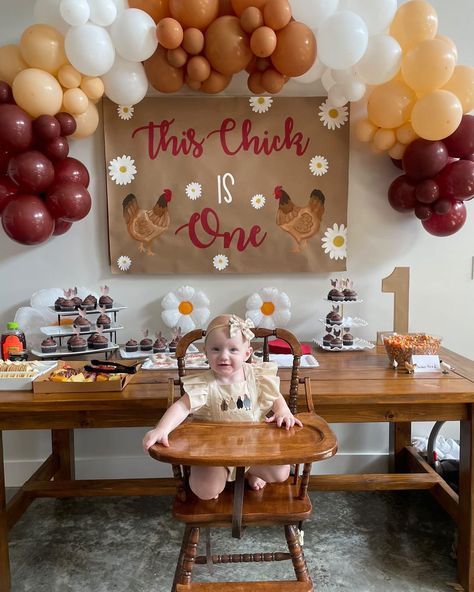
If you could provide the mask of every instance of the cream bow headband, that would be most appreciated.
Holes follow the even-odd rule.
[[[230,337],[233,338],[237,336],[239,332],[249,341],[255,337],[254,333],[250,330],[255,326],[252,320],[250,319],[243,320],[234,315],[232,315],[229,321],[229,325]]]

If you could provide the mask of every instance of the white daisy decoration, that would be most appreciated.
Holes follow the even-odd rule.
[[[186,186],[185,191],[186,194],[188,198],[192,200],[196,200],[201,197],[202,193],[202,185],[196,182],[191,182]]]
[[[262,208],[265,204],[266,200],[265,196],[261,194],[255,194],[251,199],[250,201],[253,208],[257,209],[257,210]]]
[[[258,113],[264,113],[268,111],[271,107],[273,102],[273,98],[267,97],[258,96],[249,98],[249,103],[251,107],[253,112]]]
[[[118,117],[123,120],[129,120],[133,117],[134,111],[134,107],[131,105],[118,105],[117,108]]]
[[[126,185],[132,182],[137,172],[134,162],[136,162],[129,156],[123,155],[122,157],[118,157],[111,160],[108,165],[109,175],[114,182],[118,185]]]
[[[209,318],[210,314],[209,306],[210,302],[205,293],[190,286],[183,286],[178,289],[165,295],[161,302],[162,310],[161,317],[166,326],[174,328],[180,328],[183,333],[186,333],[197,328],[203,328],[206,324]]]
[[[319,106],[319,117],[322,122],[328,129],[333,130],[342,126],[347,122],[348,118],[348,108],[345,106],[339,107],[335,107],[328,103],[328,100],[327,100]]]
[[[246,303],[246,318],[250,318],[254,323],[256,327],[264,328],[273,330],[277,327],[284,327],[289,321],[291,317],[291,311],[290,313],[291,304],[290,300],[286,293],[282,292],[277,289],[272,287],[267,287],[249,296]]]
[[[312,174],[316,176],[321,176],[327,173],[329,166],[328,160],[323,156],[319,155],[315,155],[310,161],[309,168]]]
[[[213,265],[218,271],[222,271],[223,270],[228,266],[229,262],[229,260],[227,256],[223,254],[219,254],[213,257]]]
[[[347,229],[344,224],[338,225],[335,222],[334,225],[326,230],[323,238],[321,239],[323,248],[326,254],[329,254],[330,258],[337,260],[346,258],[347,254]]]
[[[117,264],[118,268],[122,271],[128,271],[132,265],[132,261],[130,257],[125,255],[120,255],[117,260]]]

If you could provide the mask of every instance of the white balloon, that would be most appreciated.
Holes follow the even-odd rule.
[[[107,30],[92,23],[70,28],[66,34],[65,39],[65,49],[66,55],[71,64],[80,72],[88,76],[100,76],[104,74],[113,66],[115,57],[115,52],[113,44]]]
[[[331,69],[327,68],[323,74],[321,78],[322,86],[323,84],[323,86],[327,93],[331,87],[335,84],[335,81],[332,76],[332,72]]]
[[[124,10],[128,8],[128,4],[127,0],[112,0],[117,9],[117,13],[121,13]]]
[[[348,68],[357,63],[364,54],[366,50],[368,42],[368,35],[367,28],[362,18],[353,12],[345,11],[339,11],[327,18],[322,25],[319,30],[317,38],[319,59],[330,68],[341,70]]]
[[[359,15],[364,20],[370,35],[381,33],[387,29],[393,18],[397,9],[397,0],[340,0],[339,9],[351,11]]]
[[[328,103],[333,107],[339,108],[345,105],[349,101],[345,94],[343,84],[336,83],[329,89],[328,94]]]
[[[84,25],[88,21],[90,14],[90,9],[87,0],[61,0],[59,7],[61,15],[68,24],[72,26],[77,26]]]
[[[114,102],[120,105],[133,105],[140,102],[146,95],[148,88],[148,82],[143,65],[139,62],[132,62],[124,59],[117,54],[113,67],[101,78],[104,84],[106,96]]]
[[[366,51],[361,59],[354,68],[359,78],[367,84],[376,85],[382,84],[392,79],[396,74],[400,68],[402,57],[402,50],[396,39],[388,35],[381,34],[370,37]]]
[[[152,17],[142,10],[131,8],[133,9],[127,9],[120,13],[110,28],[110,34],[116,50],[120,56],[127,60],[134,62],[140,62],[145,60],[152,56],[157,48],[158,42],[156,35],[156,25]]]
[[[343,83],[350,82],[356,79],[357,76],[355,72],[353,67],[342,70],[334,70],[336,69],[331,70],[331,75],[335,82],[339,83]]]
[[[311,83],[316,81],[320,79],[326,68],[320,61],[317,57],[312,66],[303,74],[297,77],[295,77],[292,79],[299,83],[306,84]]]
[[[310,29],[318,29],[322,22],[337,10],[339,0],[289,0],[293,18],[306,24]]]
[[[90,9],[90,20],[95,24],[106,27],[112,24],[116,18],[118,11],[117,7],[112,0],[88,0]]]
[[[355,102],[360,100],[364,97],[366,90],[366,85],[362,82],[358,80],[349,80],[342,84],[343,94],[346,96],[348,101]]]
[[[34,8],[34,16],[35,22],[49,25],[64,34],[68,30],[69,26],[62,18],[59,8],[59,4],[60,0],[36,0]]]

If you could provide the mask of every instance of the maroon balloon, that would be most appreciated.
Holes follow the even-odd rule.
[[[435,179],[439,187],[441,197],[463,199],[468,198],[474,194],[474,162],[462,159],[449,164],[437,175]]]
[[[50,238],[54,229],[54,220],[48,210],[43,200],[39,197],[35,195],[25,194],[20,194],[15,197],[6,207],[2,215],[2,224],[5,231],[10,238],[22,244],[33,245],[44,242]]]
[[[60,125],[61,129],[61,135],[66,136],[73,134],[76,130],[77,126],[76,122],[73,116],[66,112],[58,112],[55,116]]]
[[[55,171],[55,182],[61,183],[68,181],[78,183],[88,188],[90,178],[88,171],[84,164],[78,160],[72,157],[68,157],[54,164]]]
[[[91,198],[89,193],[85,187],[77,183],[67,182],[55,184],[47,194],[46,200],[46,204],[53,218],[57,219],[61,218],[69,222],[74,222],[82,219],[89,213],[91,206]]]
[[[403,167],[402,160],[400,159],[395,159],[391,157],[390,157],[393,164],[399,169],[403,171]]]
[[[59,122],[54,116],[45,114],[35,119],[32,124],[35,139],[42,143],[48,142],[60,136],[61,132],[61,127]]]
[[[453,234],[459,230],[464,225],[466,218],[466,207],[462,200],[451,200],[451,208],[449,213],[442,215],[435,213],[427,220],[422,221],[423,227],[431,234],[435,236],[448,236]]]
[[[463,115],[461,122],[457,129],[449,136],[443,139],[443,143],[444,143],[450,156],[454,157],[465,158],[474,153],[474,115]]]
[[[414,208],[416,204],[415,189],[415,184],[405,175],[401,175],[392,182],[388,190],[388,199],[391,206],[396,210],[401,212],[405,212]]]
[[[10,86],[8,83],[4,81],[0,81],[0,104],[9,103],[14,103],[14,101],[12,91]]]
[[[427,179],[422,181],[416,185],[415,194],[417,201],[426,204],[430,204],[437,200],[440,194],[438,185],[433,179]]]
[[[11,155],[12,154],[8,151],[0,149],[0,174],[3,175],[7,173],[8,165]]]
[[[414,211],[416,217],[421,220],[426,220],[431,217],[433,213],[432,209],[429,205],[419,204],[415,206]]]
[[[448,157],[448,152],[442,141],[432,141],[420,138],[410,143],[405,150],[402,160],[404,171],[411,179],[418,180],[428,179],[434,176],[446,165]]]
[[[10,159],[8,167],[8,175],[23,191],[37,193],[45,190],[50,186],[54,179],[54,167],[50,160],[42,153],[36,150],[32,150],[15,155]]]
[[[452,204],[452,200],[447,198],[441,198],[432,204],[432,209],[434,213],[443,215],[447,214],[451,210]]]
[[[18,190],[18,186],[7,176],[0,176],[0,214],[2,213],[6,206],[13,198],[17,194]]]
[[[62,136],[58,136],[58,137],[44,144],[42,148],[45,155],[49,158],[54,161],[59,160],[66,158],[69,152],[69,144],[66,138]]]
[[[69,222],[63,219],[58,219],[56,220],[55,221],[55,227],[53,233],[53,235],[57,236],[61,235],[65,233],[71,228],[73,222]]]
[[[11,151],[23,151],[28,149],[32,144],[33,139],[32,124],[32,118],[24,111],[16,105],[10,104],[0,104],[0,148]]]

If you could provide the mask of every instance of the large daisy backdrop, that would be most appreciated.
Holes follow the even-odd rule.
[[[204,291],[196,290],[190,286],[183,286],[174,291],[170,292],[164,296],[161,302],[162,309],[161,318],[167,327],[180,328],[183,334],[195,329],[205,327],[210,315],[209,306],[210,302]]]
[[[271,287],[266,287],[249,296],[246,303],[246,318],[250,318],[254,323],[256,327],[264,328],[273,330],[277,327],[283,327],[287,325],[291,317],[291,303],[289,298],[286,293],[282,292],[275,288]]]

